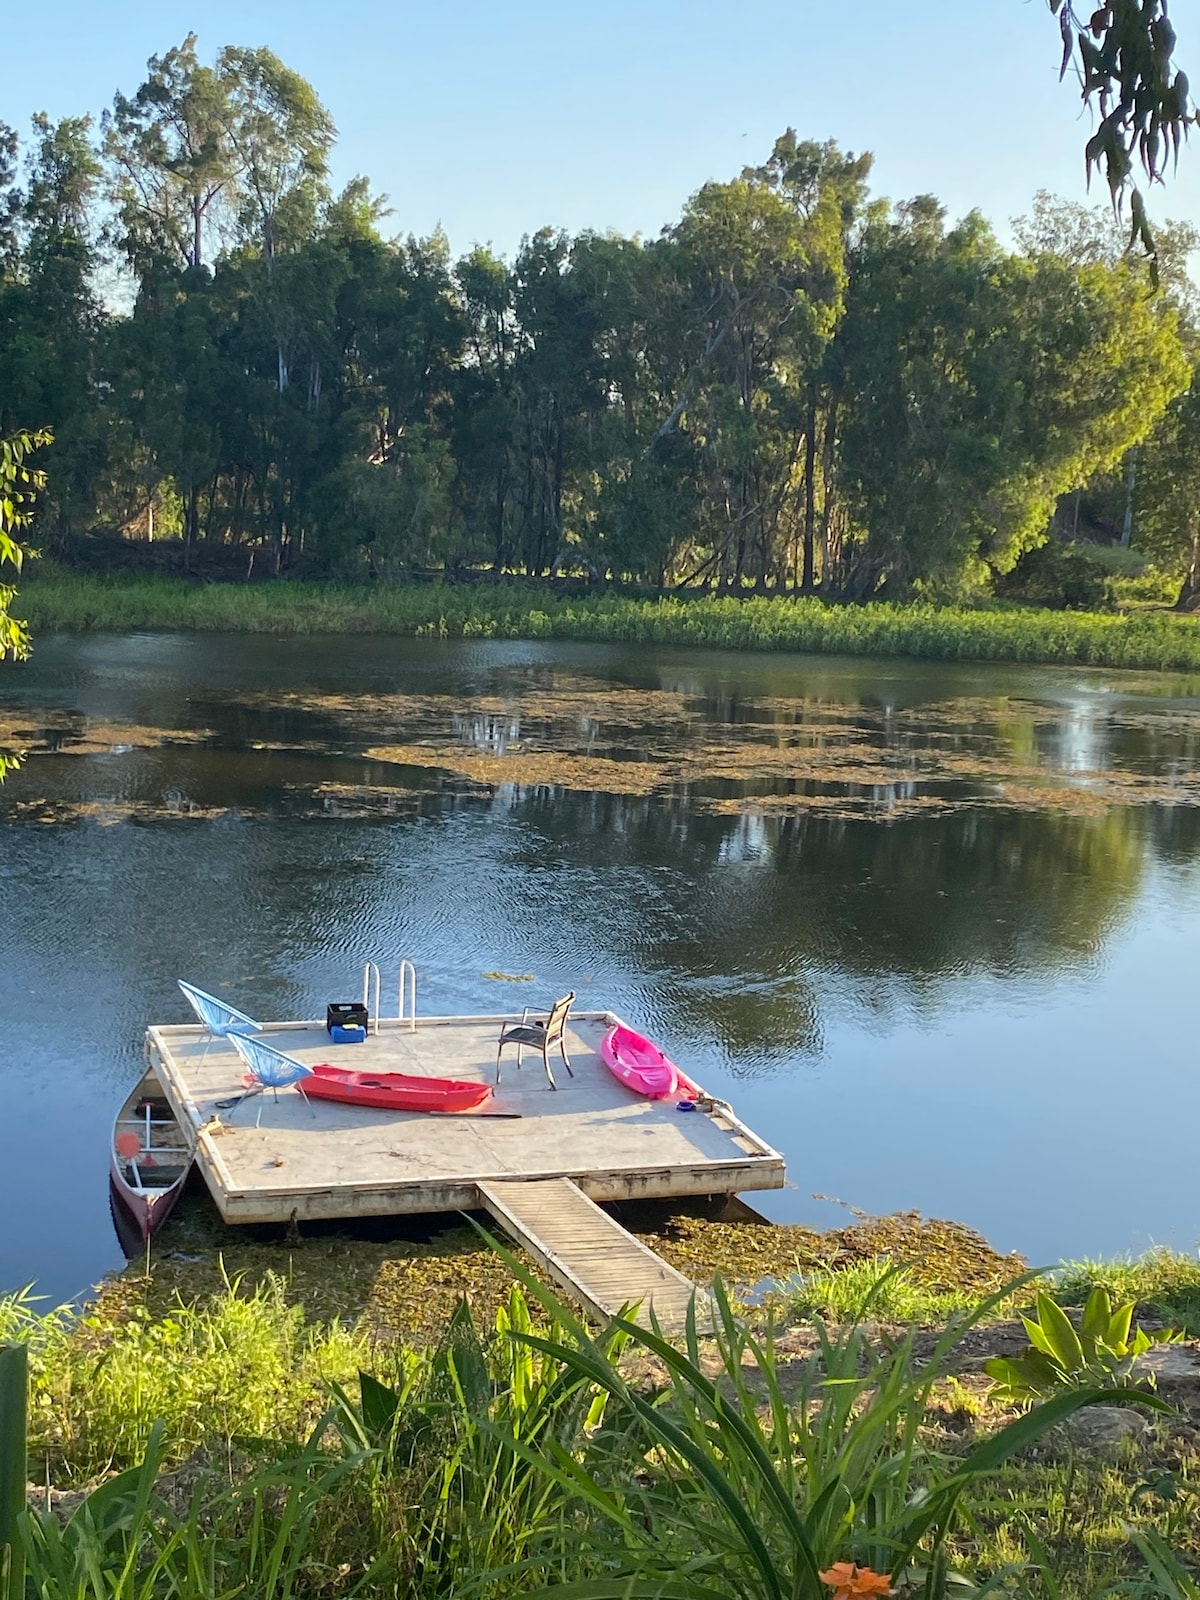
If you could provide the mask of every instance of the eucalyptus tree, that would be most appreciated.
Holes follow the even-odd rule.
[[[18,171],[19,140],[16,131],[0,121],[0,282],[14,274],[17,268],[19,249],[17,226],[21,205],[21,197],[17,181]]]
[[[1157,243],[1149,225],[1144,199],[1133,178],[1138,164],[1151,184],[1162,181],[1197,115],[1186,74],[1174,66],[1176,35],[1168,14],[1168,0],[1104,0],[1087,14],[1071,0],[1047,0],[1058,20],[1062,39],[1061,76],[1065,77],[1074,60],[1083,99],[1098,112],[1098,122],[1084,149],[1087,171],[1103,170],[1115,208],[1129,196],[1133,239],[1139,238],[1153,260]]]
[[[284,287],[275,281],[278,257],[313,235],[322,203],[328,198],[327,177],[328,156],[336,134],[335,125],[310,84],[266,48],[251,49],[227,46],[218,55],[216,78],[224,97],[225,132],[236,163],[239,188],[238,221],[241,239],[259,255],[265,270],[264,299],[275,330],[278,390],[282,393],[288,388],[290,356],[298,335],[297,316]]]
[[[459,516],[475,543],[471,553],[489,559],[495,572],[503,570],[513,559],[513,497],[516,478],[515,445],[517,420],[514,370],[521,338],[514,301],[514,283],[511,268],[489,248],[478,245],[453,267],[453,287],[462,315],[463,356],[452,376],[452,406],[449,425],[456,465],[455,500]]]
[[[222,240],[222,211],[231,212],[237,200],[241,164],[229,134],[231,114],[228,82],[197,59],[195,33],[189,33],[182,44],[148,61],[146,78],[131,97],[118,93],[112,109],[102,119],[104,153],[109,167],[109,193],[119,218],[121,243],[130,265],[141,278],[168,267],[200,267],[213,261]]]
[[[803,448],[811,388],[842,314],[846,278],[841,203],[832,186],[816,181],[810,205],[799,205],[775,175],[750,171],[731,183],[704,185],[669,235],[687,295],[681,309],[689,326],[682,345],[688,351],[675,402],[658,431],[660,437],[680,428],[698,449],[706,510],[690,577],[712,576],[737,586],[750,577],[760,585],[796,566],[795,541],[803,483]]]
[[[0,334],[0,432],[10,433],[24,426],[54,430],[55,442],[48,448],[46,463],[52,474],[51,487],[41,502],[40,516],[58,533],[69,534],[90,520],[108,455],[106,406],[93,381],[96,345],[102,329],[103,311],[94,283],[101,253],[95,210],[102,166],[91,141],[91,118],[67,117],[55,122],[40,113],[33,120],[33,141],[17,219],[23,252],[17,279],[6,295],[9,311]]]

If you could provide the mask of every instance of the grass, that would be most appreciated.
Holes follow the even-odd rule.
[[[966,1289],[924,1283],[910,1264],[899,1265],[884,1255],[839,1267],[800,1274],[794,1282],[781,1285],[781,1302],[788,1316],[807,1319],[816,1316],[839,1322],[870,1320],[922,1326],[944,1325],[952,1316],[969,1314],[978,1306],[981,1296]]]
[[[1181,670],[1200,670],[1200,628],[1191,618],[1164,613],[1080,613],[1016,608],[976,609],[915,604],[827,605],[816,599],[696,597],[638,598],[619,594],[572,598],[521,591],[432,584],[396,587],[283,582],[239,586],[193,584],[181,579],[81,576],[50,568],[27,581],[13,610],[37,633],[140,630],[254,632],[288,635],[370,633],[439,638],[567,639],[759,650]]]
[[[884,1255],[809,1270],[788,1311],[803,1320],[809,1354],[797,1358],[765,1322],[755,1332],[727,1310],[711,1338],[674,1346],[635,1330],[592,1336],[514,1260],[505,1265],[520,1280],[481,1331],[463,1307],[447,1318],[434,1342],[378,1341],[333,1320],[307,1324],[285,1279],[226,1280],[206,1298],[151,1310],[133,1300],[103,1301],[80,1319],[15,1296],[0,1302],[0,1339],[25,1343],[33,1367],[31,1475],[61,1484],[104,1480],[98,1493],[31,1516],[25,1531],[32,1593],[42,1600],[150,1600],[244,1594],[291,1600],[392,1597],[676,1595],[828,1598],[815,1571],[848,1559],[892,1575],[901,1595],[949,1596],[953,1569],[1030,1600],[1190,1594],[1189,1564],[1200,1557],[1198,1418],[1161,1416],[1138,1441],[1106,1457],[1065,1446],[1051,1426],[1079,1397],[1026,1413],[996,1403],[978,1372],[978,1342],[1005,1308],[1005,1296],[937,1280],[919,1261],[896,1269]],[[1196,1258],[1159,1251],[1137,1262],[1071,1264],[1059,1272],[1059,1297],[1080,1296],[1097,1280],[1150,1304],[1191,1291],[1200,1272]],[[875,1322],[896,1320],[908,1328],[878,1335]]]
[[[175,1462],[200,1449],[227,1449],[241,1435],[300,1441],[326,1407],[329,1381],[349,1378],[366,1357],[367,1341],[336,1320],[308,1326],[302,1308],[290,1300],[283,1279],[270,1273],[250,1289],[235,1280],[201,1302],[177,1302],[159,1315],[134,1302],[114,1314],[93,1309],[76,1319],[63,1309],[41,1315],[27,1295],[0,1300],[0,1341],[26,1343],[30,1353],[30,1470],[65,1486],[131,1467],[144,1457],[156,1425],[166,1431],[165,1459]]]
[[[1058,1273],[1055,1286],[1056,1298],[1067,1305],[1082,1305],[1093,1286],[1104,1286],[1115,1301],[1134,1301],[1191,1336],[1200,1338],[1200,1255],[1156,1249],[1140,1257],[1102,1261],[1085,1260],[1066,1264]]]

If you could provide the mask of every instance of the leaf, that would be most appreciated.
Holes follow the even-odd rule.
[[[1037,1296],[1037,1307],[1039,1323],[1047,1344],[1042,1347],[1069,1373],[1079,1372],[1084,1366],[1083,1350],[1079,1337],[1067,1316],[1053,1299],[1043,1293]]]
[[[375,1444],[385,1442],[394,1425],[400,1401],[399,1395],[367,1372],[359,1370],[361,1418],[364,1431]]]

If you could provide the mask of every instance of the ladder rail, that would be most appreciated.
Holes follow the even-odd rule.
[[[399,968],[399,981],[398,1020],[402,1026],[407,1019],[410,1032],[416,1032],[416,976],[414,963],[406,958],[401,960]],[[406,1018],[405,1004],[406,991],[406,977],[409,1008]]]
[[[373,1035],[378,1035],[379,1025],[381,982],[379,966],[373,961],[367,961],[364,966],[362,1003],[368,1012],[368,1029]],[[370,1004],[370,993],[372,976],[374,987],[374,1008],[373,1013]]]

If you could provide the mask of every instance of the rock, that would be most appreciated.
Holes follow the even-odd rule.
[[[1093,1405],[1085,1407],[1061,1424],[1061,1434],[1076,1447],[1100,1455],[1113,1454],[1125,1439],[1141,1439],[1150,1429],[1146,1418],[1133,1409],[1116,1406]]]
[[[1152,1375],[1157,1382],[1200,1383],[1200,1353],[1193,1347],[1180,1344],[1166,1344],[1153,1347],[1138,1358],[1135,1369],[1139,1375]]]

